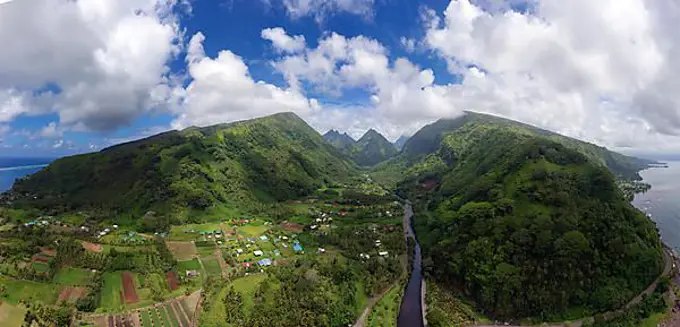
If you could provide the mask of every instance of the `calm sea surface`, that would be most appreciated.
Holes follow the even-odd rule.
[[[41,169],[47,164],[54,160],[54,158],[4,158],[0,157],[0,192],[3,192],[11,188],[15,180],[24,176],[35,173]]]
[[[663,241],[669,246],[680,252],[680,162],[668,162],[669,168],[651,168],[640,173],[644,181],[652,185],[652,189],[646,193],[636,195],[633,204],[641,210],[651,214],[653,220],[658,224]]]

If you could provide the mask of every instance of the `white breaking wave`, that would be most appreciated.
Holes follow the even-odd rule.
[[[22,170],[29,169],[42,168],[48,166],[48,164],[39,164],[37,165],[15,166],[13,167],[0,167],[0,172],[5,171]]]

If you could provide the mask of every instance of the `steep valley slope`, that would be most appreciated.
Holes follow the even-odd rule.
[[[491,316],[504,318],[535,317],[551,320],[567,319],[620,307],[646,287],[660,274],[663,265],[662,248],[655,224],[628,203],[616,185],[614,175],[636,178],[637,172],[647,161],[620,155],[595,146],[522,124],[490,116],[469,113],[457,120],[441,120],[422,129],[411,138],[400,155],[380,165],[374,175],[379,178],[399,172],[397,192],[413,201],[416,209],[415,223],[423,249],[425,270],[436,281],[451,288],[460,290],[475,302],[480,309]]]
[[[95,215],[110,217],[127,214],[139,217],[150,210],[173,216],[187,215],[191,210],[200,211],[223,205],[241,208],[301,197],[325,185],[340,182],[355,175],[355,165],[326,143],[319,134],[293,113],[283,113],[247,121],[168,132],[145,139],[112,147],[98,152],[59,159],[40,172],[19,181],[5,197],[16,207],[41,209],[48,213],[76,211],[88,211]]]

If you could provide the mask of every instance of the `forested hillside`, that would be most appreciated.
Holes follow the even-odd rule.
[[[187,210],[201,210],[221,205],[245,208],[252,204],[297,198],[308,194],[326,184],[353,177],[354,166],[323,140],[321,136],[293,113],[284,113],[248,121],[168,132],[142,140],[115,146],[96,153],[59,159],[42,171],[18,182],[6,197],[14,206],[40,208],[50,213],[84,210],[106,217],[128,212],[139,216],[150,210],[177,215]]]
[[[323,135],[324,140],[341,151],[345,151],[350,149],[354,145],[356,141],[346,133],[341,133],[336,130],[330,130]]]
[[[356,163],[362,166],[372,166],[384,161],[396,155],[398,151],[383,135],[372,129],[370,129],[356,142],[350,150],[350,155]]]
[[[602,154],[619,164],[609,167],[631,177],[640,161],[609,152],[604,149],[516,123],[478,115],[469,115],[461,119],[440,121],[423,129],[408,141],[402,155],[380,167],[382,173],[406,168],[408,178],[399,184],[398,191],[414,201],[417,209],[416,225],[423,248],[427,273],[439,283],[463,290],[485,312],[496,317],[538,317],[557,320],[620,307],[652,282],[662,271],[662,249],[655,225],[626,201],[616,186],[614,177],[594,154]],[[583,155],[577,150],[594,150]]]

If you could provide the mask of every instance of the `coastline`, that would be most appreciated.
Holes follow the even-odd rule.
[[[0,172],[6,171],[25,170],[30,169],[43,168],[48,166],[50,164],[36,164],[34,165],[15,166],[7,167],[0,167]]]

